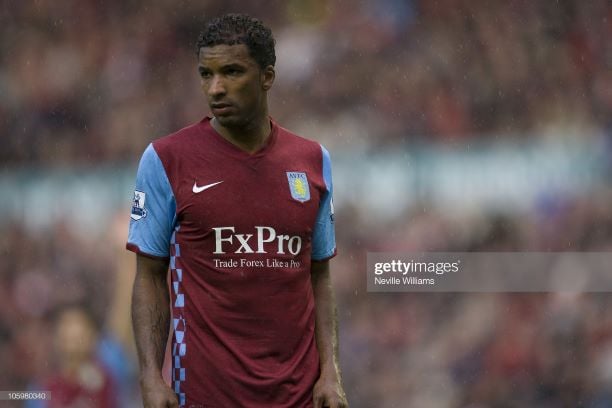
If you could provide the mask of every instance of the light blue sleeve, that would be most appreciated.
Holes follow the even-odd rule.
[[[133,198],[127,248],[135,252],[147,255],[164,258],[169,257],[169,246],[172,232],[176,222],[176,201],[167,175],[160,159],[152,144],[149,145],[144,152],[139,165],[136,181],[136,187]]]
[[[323,161],[323,176],[326,187],[326,192],[322,195],[312,238],[312,260],[319,261],[325,260],[335,255],[336,251],[334,219],[332,174],[331,173],[331,160],[328,151],[321,145]]]

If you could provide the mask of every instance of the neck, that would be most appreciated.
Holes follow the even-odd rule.
[[[231,127],[223,126],[214,116],[211,120],[211,126],[223,137],[231,143],[248,153],[255,153],[264,146],[271,133],[271,124],[266,110],[258,119],[254,120],[243,126]]]

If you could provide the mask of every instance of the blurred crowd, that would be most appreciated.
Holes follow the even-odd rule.
[[[346,384],[353,407],[501,408],[612,407],[612,315],[608,312],[612,306],[610,293],[551,292],[547,293],[367,293],[365,286],[366,251],[431,252],[533,252],[612,251],[612,190],[543,206],[520,214],[482,213],[461,216],[435,211],[426,203],[395,222],[382,226],[356,225],[348,208],[338,215],[340,253],[334,266],[334,281],[341,307],[341,356]]]
[[[3,165],[93,163],[100,161],[134,161],[149,141],[200,119],[207,111],[198,83],[194,44],[203,21],[225,11],[243,11],[257,16],[272,27],[277,41],[277,82],[272,93],[272,114],[285,126],[333,147],[392,148],[402,142],[492,137],[523,138],[560,129],[579,136],[595,129],[609,129],[612,115],[612,7],[607,0],[514,1],[418,0],[373,0],[247,1],[229,0],[221,2],[157,0],[152,3],[133,0],[63,0],[59,2],[36,1],[4,2],[0,10],[3,34],[0,38],[0,134],[4,135],[0,161]]]
[[[605,1],[364,0],[206,1],[64,0],[5,2],[0,7],[0,135],[0,171],[37,167],[135,163],[149,141],[200,119],[207,111],[198,83],[194,45],[202,21],[223,12],[240,11],[253,14],[272,26],[277,42],[277,81],[271,94],[272,114],[283,126],[324,143],[331,151],[393,149],[416,143],[451,143],[461,146],[485,139],[519,143],[530,137],[585,136],[612,131],[612,3]],[[612,407],[612,298],[608,294],[560,293],[520,294],[377,294],[365,292],[365,251],[612,251],[612,193],[604,187],[595,196],[547,201],[524,212],[459,214],[438,212],[434,203],[419,203],[389,223],[374,224],[357,201],[337,209],[339,254],[332,264],[340,312],[341,356],[346,390],[352,408],[454,407],[458,408],[573,407]],[[55,221],[50,228],[26,229],[18,218],[0,223],[0,389],[57,389],[84,406],[94,398],[107,402],[98,406],[139,406],[135,356],[129,320],[129,299],[134,270],[133,256],[124,251],[129,205],[114,220],[102,223],[98,231],[78,229],[70,219]]]
[[[576,199],[523,214],[482,214],[458,217],[433,211],[429,205],[390,225],[356,224],[348,207],[337,214],[339,256],[333,261],[333,279],[340,310],[341,360],[346,388],[352,408],[391,407],[465,408],[574,407],[602,408],[612,406],[612,299],[608,293],[465,294],[453,293],[369,293],[365,291],[365,252],[381,250],[426,251],[612,251],[612,194]],[[70,363],[75,360],[85,367],[99,367],[99,380],[104,373],[121,403],[95,406],[137,407],[136,363],[129,325],[129,292],[133,275],[133,256],[123,249],[128,214],[120,214],[101,235],[85,240],[60,221],[48,230],[31,233],[16,224],[1,231],[0,251],[5,260],[0,267],[0,383],[15,389],[40,389],[55,384],[57,373],[72,373]],[[88,377],[84,374],[71,379],[87,397]],[[81,303],[93,323],[74,310]],[[97,334],[97,346],[92,344],[92,331]]]

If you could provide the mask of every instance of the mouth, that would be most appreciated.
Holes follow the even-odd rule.
[[[210,106],[212,113],[216,116],[222,116],[228,114],[232,109],[232,105],[228,103],[222,102],[218,102],[220,103],[212,103]]]

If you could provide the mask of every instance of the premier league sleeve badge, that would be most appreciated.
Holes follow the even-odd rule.
[[[147,212],[145,206],[145,202],[146,194],[143,192],[135,190],[134,195],[131,213],[131,218],[137,221],[147,216]]]

